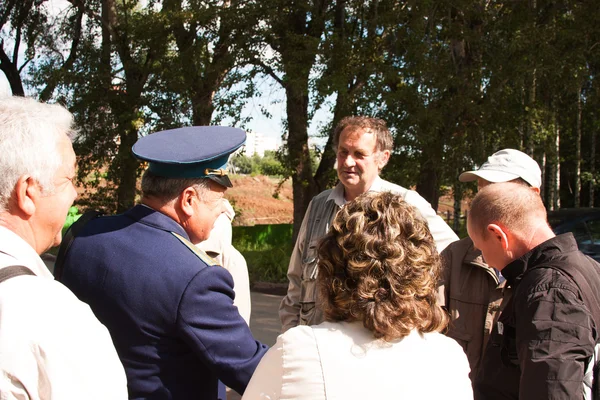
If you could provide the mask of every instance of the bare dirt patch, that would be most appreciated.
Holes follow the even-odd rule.
[[[234,225],[278,224],[289,223],[293,223],[293,197],[292,193],[291,180],[284,182],[278,192],[277,198],[274,196],[281,179],[261,175],[253,176],[234,175],[230,177],[234,186],[226,191],[225,197],[231,201],[238,214],[234,220]]]
[[[259,175],[255,176],[234,175],[230,176],[234,186],[227,191],[225,197],[234,202],[237,215],[234,221],[234,225],[245,225],[293,223],[293,198],[291,180],[284,182],[276,199],[274,195],[280,182],[278,178]],[[452,218],[453,210],[453,198],[451,192],[439,198],[438,214],[446,220]],[[462,215],[468,207],[470,199],[464,199],[461,205]]]
[[[280,186],[280,178],[259,175],[255,176],[245,175],[229,175],[234,187],[228,189],[225,195],[234,205],[237,215],[234,221],[234,225],[282,224],[293,223],[293,197],[291,179],[287,180]],[[451,218],[453,211],[453,200],[451,192],[441,197],[439,201],[438,214],[445,219]],[[77,187],[79,196],[76,204],[80,205],[83,210],[91,207],[86,200],[89,195],[96,192],[96,188],[89,188]],[[461,206],[462,211],[466,210],[471,199],[464,199]],[[93,204],[91,208],[98,208],[98,204]],[[101,187],[107,186],[103,181]]]

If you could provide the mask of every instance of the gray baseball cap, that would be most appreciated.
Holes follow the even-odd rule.
[[[541,178],[541,171],[538,163],[526,154],[518,150],[512,149],[503,149],[490,156],[487,160],[478,170],[463,172],[459,177],[459,181],[464,182],[472,181],[480,178],[493,183],[505,182],[521,178],[533,187],[540,188],[542,183]]]

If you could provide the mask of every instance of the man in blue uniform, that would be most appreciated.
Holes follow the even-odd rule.
[[[224,210],[223,194],[232,185],[224,170],[229,155],[245,142],[245,131],[224,127],[189,127],[155,133],[140,139],[132,148],[136,157],[150,163],[142,179],[142,203],[121,215],[96,218],[86,224],[73,242],[65,259],[62,281],[83,301],[89,304],[98,318],[109,330],[127,374],[130,399],[217,399],[219,380],[241,394],[267,348],[255,339],[234,304],[233,280],[229,272],[192,244],[206,240],[216,219]]]

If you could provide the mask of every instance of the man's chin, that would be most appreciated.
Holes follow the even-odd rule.
[[[48,250],[51,248],[56,247],[60,245],[62,241],[62,231],[59,231],[57,235],[54,238],[54,240],[50,247],[46,250]]]
[[[348,177],[347,175],[345,176],[338,176],[338,179],[339,177],[341,183],[346,187],[353,187],[357,186],[360,182],[359,178],[356,176],[352,176]]]

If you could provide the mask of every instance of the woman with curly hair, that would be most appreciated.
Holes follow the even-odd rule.
[[[468,361],[462,349],[455,341],[440,334],[447,324],[449,318],[436,301],[436,289],[440,267],[440,260],[426,222],[413,207],[394,194],[368,192],[349,203],[337,214],[328,233],[320,243],[318,251],[318,268],[319,298],[326,322],[316,326],[298,326],[280,335],[275,346],[269,350],[259,365],[242,399],[372,399],[376,398],[413,399],[472,399]]]

